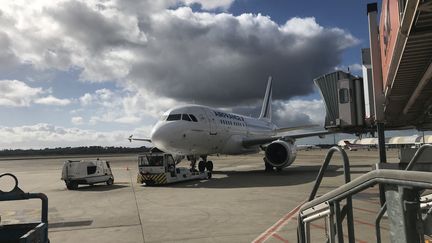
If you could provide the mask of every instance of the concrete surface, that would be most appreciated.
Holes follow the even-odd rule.
[[[7,158],[0,158],[0,173],[11,172],[19,178],[19,186],[26,192],[44,192],[49,198],[49,237],[52,242],[237,242],[250,242],[256,240],[272,242],[296,242],[296,212],[289,218],[285,218],[282,223],[272,228],[280,220],[308,197],[324,156],[327,150],[300,151],[295,163],[281,172],[265,173],[263,169],[262,154],[243,156],[216,156],[209,158],[214,162],[215,171],[211,180],[194,181],[155,187],[148,187],[136,184],[136,155],[99,156],[111,162],[116,183],[112,186],[101,185],[91,186],[82,186],[76,191],[67,190],[64,183],[60,180],[62,164],[68,158],[56,157],[11,159]],[[356,223],[356,237],[358,242],[375,242],[375,237],[373,224],[378,207],[377,188],[370,188],[354,198],[354,212]],[[40,205],[37,201],[0,202],[1,224],[39,220]],[[349,152],[353,178],[369,171],[372,164],[377,162],[378,151],[361,150]],[[341,160],[336,154],[335,160],[323,181],[319,194],[332,190],[343,183]],[[314,242],[323,241],[325,225],[324,221],[312,225]],[[384,219],[383,226],[383,240],[388,239],[388,227]],[[397,153],[393,150],[388,152],[389,160],[396,161]],[[262,237],[269,229],[274,230],[263,239]],[[86,157],[91,160],[96,157]],[[187,167],[186,162],[181,163]]]

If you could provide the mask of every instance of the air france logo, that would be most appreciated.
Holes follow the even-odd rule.
[[[215,115],[218,117],[226,118],[241,121],[243,122],[244,120],[244,118],[237,115],[224,113],[225,112],[214,111]]]

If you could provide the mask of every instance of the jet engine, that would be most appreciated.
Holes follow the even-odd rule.
[[[276,140],[268,145],[265,151],[265,157],[267,162],[271,165],[277,168],[283,168],[288,166],[294,162],[297,153],[295,144],[291,142],[288,142],[280,140]]]

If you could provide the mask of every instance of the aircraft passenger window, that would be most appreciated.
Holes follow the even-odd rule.
[[[188,114],[182,114],[182,120],[189,121],[191,121],[191,119]]]
[[[96,173],[96,169],[97,167],[93,165],[94,166],[87,166],[87,174],[90,175]]]
[[[339,90],[339,101],[341,104],[348,103],[350,99],[349,98],[349,92],[347,88],[344,88]]]
[[[190,114],[189,115],[193,122],[197,122],[198,121],[196,117],[194,115]]]
[[[181,114],[171,114],[167,117],[167,121],[181,120]]]

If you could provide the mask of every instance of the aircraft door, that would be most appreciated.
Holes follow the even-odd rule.
[[[207,110],[206,109],[206,114],[208,118],[209,124],[209,128],[210,130],[209,134],[212,135],[217,135],[217,125],[215,115],[211,112],[213,111]]]

